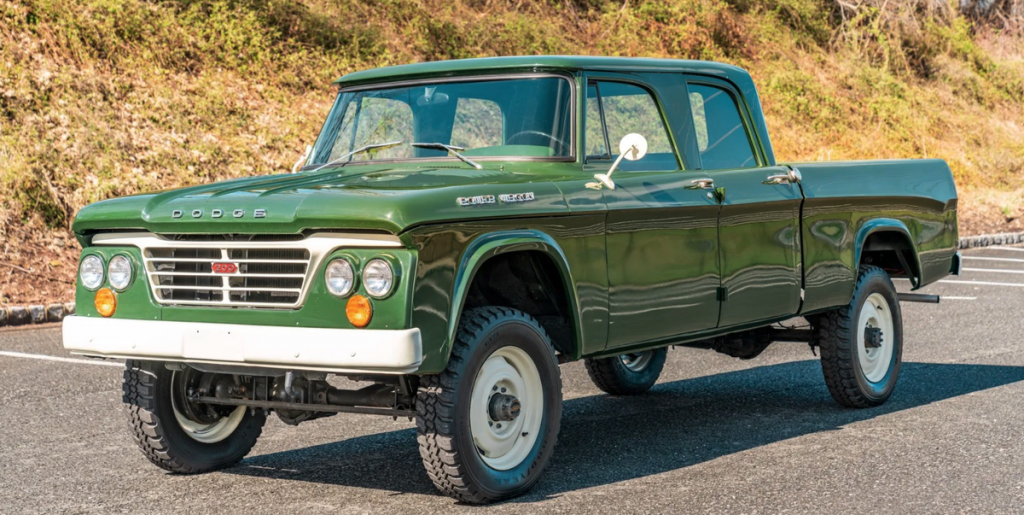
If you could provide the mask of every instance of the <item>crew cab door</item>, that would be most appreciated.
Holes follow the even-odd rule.
[[[799,221],[802,194],[798,182],[788,177],[789,168],[762,166],[767,159],[751,137],[751,124],[740,96],[727,82],[688,76],[687,85],[702,170],[713,180],[721,202],[718,231],[721,272],[721,308],[719,328],[795,315],[800,310],[802,281]]]
[[[609,349],[712,328],[717,325],[719,305],[715,294],[719,283],[717,219],[719,206],[706,188],[694,182],[705,177],[700,171],[683,170],[665,123],[659,99],[644,85],[604,75],[600,78],[590,77],[587,83],[587,103],[585,121],[585,170],[590,174],[607,172],[618,152],[619,140],[628,133],[639,133],[647,139],[649,146],[645,157],[637,161],[622,161],[612,177],[616,188],[602,190],[607,207],[606,238],[609,290]],[[679,80],[679,90],[685,96],[685,85]]]

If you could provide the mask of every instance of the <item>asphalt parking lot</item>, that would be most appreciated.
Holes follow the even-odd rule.
[[[472,511],[506,513],[1024,513],[1024,247],[967,250],[964,274],[927,287],[924,292],[943,295],[940,305],[903,303],[905,334],[904,366],[896,393],[884,407],[867,410],[846,410],[831,401],[818,362],[805,344],[775,344],[756,360],[744,361],[697,349],[673,349],[659,384],[647,395],[630,399],[605,396],[591,384],[581,363],[563,365],[564,417],[555,460],[535,489],[525,497],[487,508],[462,506],[436,492],[421,468],[412,421],[346,414],[291,427],[271,417],[253,453],[236,468],[200,476],[170,476],[149,464],[131,441],[121,406],[120,365],[74,359],[60,347],[60,326],[0,330],[0,513],[427,513]]]

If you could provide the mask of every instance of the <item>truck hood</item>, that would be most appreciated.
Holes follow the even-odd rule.
[[[405,169],[362,165],[357,170],[347,169],[309,174],[291,174],[239,179],[199,186],[107,200],[87,206],[78,212],[72,228],[79,235],[106,229],[138,229],[158,233],[297,233],[310,229],[352,229],[379,230],[397,234],[415,225],[445,221],[564,213],[568,211],[563,195],[547,175],[491,169],[475,170],[462,166]],[[458,202],[459,197],[494,196],[494,203],[464,206]],[[499,195],[533,193],[533,201],[502,202]]]

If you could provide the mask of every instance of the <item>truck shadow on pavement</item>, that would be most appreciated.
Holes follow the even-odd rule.
[[[675,470],[804,435],[835,430],[849,424],[1024,380],[1024,367],[965,364],[904,363],[898,388],[889,402],[878,408],[862,410],[845,409],[834,403],[824,385],[817,359],[773,365],[659,384],[647,394],[636,397],[593,396],[565,401],[560,436],[552,463],[532,492],[508,502],[539,501],[568,491],[604,485]],[[333,443],[252,457],[224,473],[391,491],[401,494],[438,494],[423,471],[417,449],[414,428],[359,437]]]

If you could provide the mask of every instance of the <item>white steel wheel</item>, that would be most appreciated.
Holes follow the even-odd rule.
[[[627,369],[633,372],[641,372],[647,368],[653,360],[654,350],[622,355],[619,358]]]
[[[859,364],[865,378],[872,383],[876,383],[884,379],[889,370],[894,351],[894,320],[889,306],[884,296],[878,293],[872,293],[866,300],[861,310],[857,328],[857,337],[854,343],[857,349]]]
[[[234,433],[241,423],[247,409],[243,406],[236,407],[228,416],[222,416],[207,422],[201,422],[193,419],[186,415],[187,408],[179,406],[178,392],[171,392],[171,402],[174,416],[178,424],[184,431],[186,435],[198,442],[206,444],[214,444],[224,440]],[[171,384],[177,386],[178,372],[173,372]]]
[[[500,471],[509,470],[521,464],[532,451],[540,432],[544,410],[544,394],[538,368],[525,350],[512,346],[506,346],[498,349],[487,358],[476,377],[472,393],[470,411],[470,423],[472,436],[480,457],[487,466]]]

